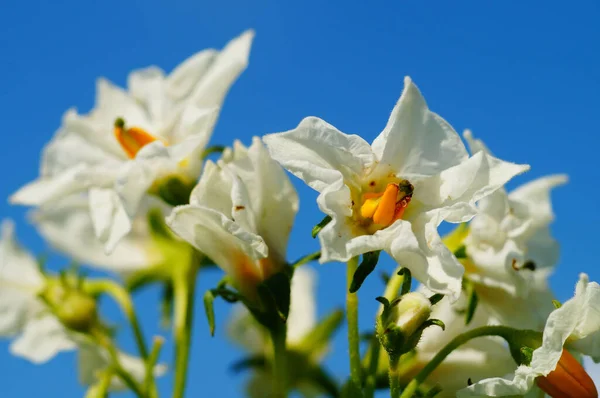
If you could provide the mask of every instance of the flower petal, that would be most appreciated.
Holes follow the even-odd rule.
[[[247,168],[242,156],[238,155],[236,160],[232,161],[228,165],[242,180],[250,196],[249,205],[253,209],[257,233],[262,236],[269,248],[270,256],[275,256],[277,261],[285,261],[289,236],[299,205],[299,198],[291,182],[281,166],[273,160],[259,138],[254,136],[253,143],[247,151],[247,156],[251,166]]]
[[[247,30],[238,37],[230,41],[217,56],[207,71],[202,76],[199,82],[190,95],[190,102],[200,108],[207,108],[220,107],[229,89],[233,83],[241,73],[247,67],[250,49],[254,35],[254,30]]]
[[[563,174],[561,175],[552,175],[534,180],[517,188],[509,194],[509,198],[512,203],[516,203],[524,207],[523,211],[527,214],[529,218],[533,220],[533,227],[539,227],[548,223],[554,219],[554,215],[552,209],[550,194],[550,190],[555,187],[564,184],[568,181],[568,177]],[[517,206],[515,210],[520,210]]]
[[[89,192],[89,203],[92,222],[96,236],[104,245],[106,255],[112,253],[119,241],[131,231],[132,225],[130,217],[127,213],[119,196],[116,191],[110,189],[92,188]]]
[[[50,315],[46,315],[41,317],[30,320],[26,325],[22,335],[17,338],[9,347],[11,354],[25,358],[36,364],[40,364],[46,362],[60,352],[72,350],[76,348],[76,344],[70,337],[65,329],[56,318]]]
[[[287,321],[287,342],[292,345],[300,341],[307,333],[311,331],[316,324],[316,317],[315,286],[316,274],[313,269],[304,266],[295,270],[291,285],[291,300],[289,314]]]
[[[42,236],[55,248],[79,262],[116,272],[124,276],[136,271],[160,262],[161,258],[151,250],[151,243],[147,223],[145,217],[136,217],[133,222],[133,229],[119,244],[111,254],[107,255],[102,244],[97,238],[93,226],[89,208],[89,202],[86,197],[78,196],[72,196],[51,205],[43,206],[31,214],[31,219]]]
[[[249,277],[253,275],[262,279],[259,269],[251,262],[268,256],[268,248],[261,237],[244,229],[238,224],[217,211],[198,205],[177,206],[165,221],[175,233],[212,259],[215,263],[235,278],[245,276]]]
[[[429,110],[425,101],[420,92],[409,77],[405,77],[405,87],[399,100],[394,108],[386,126],[382,132],[373,142],[373,151],[379,160],[382,167],[393,170],[405,178],[414,175],[433,175],[458,164],[462,162],[468,157],[467,152],[459,136],[449,124],[439,116]]]
[[[447,221],[454,222],[466,221],[475,214],[474,203],[500,188],[513,177],[528,170],[529,165],[518,165],[500,160],[480,151],[467,160],[455,166],[443,171],[437,175],[413,182],[415,186],[413,198],[421,202],[428,208],[450,207],[459,204],[466,204],[470,207],[459,207],[454,211],[449,213]]]
[[[266,135],[263,140],[267,146],[272,157],[293,174],[301,179],[314,189],[320,192],[338,180],[355,181],[361,175],[374,164],[374,157],[369,144],[357,135],[347,135],[339,131],[333,126],[318,118],[308,116],[295,129],[285,132]]]

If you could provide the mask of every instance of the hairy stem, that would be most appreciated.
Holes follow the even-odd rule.
[[[350,288],[354,274],[358,266],[358,257],[354,257],[347,262],[347,283],[346,302],[348,333],[348,340],[350,363],[350,378],[356,389],[361,389],[362,385],[361,380],[361,362],[359,344],[358,307],[358,297],[356,293],[350,293]]]
[[[175,351],[175,376],[173,394],[173,398],[183,398],[186,384],[191,344],[191,335],[196,278],[197,268],[191,263],[189,264],[180,264],[180,269],[175,270],[173,278],[174,298],[174,329]]]
[[[406,387],[400,396],[400,398],[409,398],[413,396],[419,387],[427,378],[443,361],[449,354],[463,344],[474,338],[486,336],[499,336],[505,339],[512,333],[514,332],[514,329],[504,326],[484,326],[469,331],[459,335],[452,340],[434,356],[431,360]]]
[[[287,395],[287,364],[286,341],[286,325],[284,324],[279,327],[270,331],[273,347],[274,354],[272,367],[273,371],[274,398],[285,398]]]
[[[141,357],[145,360],[148,358],[148,352],[142,330],[139,322],[136,313],[130,294],[122,286],[115,282],[110,280],[98,280],[96,281],[91,281],[86,283],[85,288],[87,292],[93,295],[103,293],[110,295],[118,304],[128,320],[132,328],[135,340]]]

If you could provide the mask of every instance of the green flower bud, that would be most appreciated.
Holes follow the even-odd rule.
[[[76,289],[65,285],[61,283],[50,283],[45,291],[42,293],[42,297],[62,324],[72,330],[85,333],[98,323],[98,315],[96,301],[94,298]]]
[[[390,308],[388,316],[388,327],[393,327],[397,328],[406,336],[411,336],[428,320],[431,313],[431,304],[428,298],[422,294],[417,292],[411,292],[404,295],[398,303]]]
[[[430,319],[432,303],[429,298],[422,294],[417,292],[410,292],[389,303],[385,298],[378,298],[384,305],[384,309],[378,321],[377,328],[378,336],[382,345],[388,353],[392,365],[404,354],[415,348],[425,328],[432,325],[437,325],[443,328],[444,326],[442,322],[434,319]]]

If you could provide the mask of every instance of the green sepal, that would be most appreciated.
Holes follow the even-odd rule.
[[[161,301],[160,304],[161,321],[161,325],[165,328],[169,328],[171,324],[173,316],[174,292],[172,283],[164,283],[162,287]]]
[[[231,366],[231,371],[238,373],[248,369],[259,369],[261,370],[267,367],[268,362],[264,355],[252,355],[254,356],[249,356],[235,362]]]
[[[176,206],[188,204],[189,202],[190,195],[196,183],[191,183],[176,175],[172,175],[160,180],[158,184],[157,191],[158,196],[171,206]]]
[[[313,228],[311,234],[312,238],[315,238],[322,229],[332,220],[331,216],[327,215],[316,225]]]
[[[296,346],[296,350],[304,352],[312,356],[318,356],[326,350],[333,335],[340,327],[344,318],[344,312],[341,308],[331,312],[331,313],[322,320],[312,329],[308,332]]]
[[[554,299],[553,301],[552,299],[552,302],[553,306],[557,309],[561,308],[562,304],[561,305],[560,301]]]
[[[462,244],[459,248],[454,251],[454,256],[458,259],[466,259],[467,257],[466,247],[463,245]]]
[[[260,308],[248,306],[249,310],[260,323],[271,330],[275,330],[281,327],[282,323],[286,323],[289,312],[291,288],[291,276],[293,269],[289,267],[283,271],[273,275],[261,283],[257,285],[257,291],[260,301]]]
[[[363,254],[361,263],[356,270],[353,277],[349,291],[350,293],[354,293],[358,291],[366,278],[373,272],[378,262],[379,256],[381,251],[374,251],[372,252],[368,252]]]
[[[466,279],[464,285],[466,293],[468,299],[467,306],[465,314],[465,325],[468,325],[472,320],[474,316],[478,303],[478,296],[474,288],[474,284]]]
[[[520,351],[522,360],[525,361],[521,364],[528,366],[529,366],[532,360],[532,358],[534,350],[530,347],[521,347]]]
[[[398,271],[397,275],[398,275],[403,277],[402,283],[400,291],[400,296],[402,296],[410,292],[412,285],[412,279],[411,272],[408,268],[404,267]]]
[[[312,253],[302,257],[296,261],[290,264],[291,267],[296,268],[303,265],[313,261],[317,260],[321,257],[321,253],[322,252],[318,251],[314,253]]]
[[[226,148],[225,146],[221,145],[216,145],[208,147],[203,151],[202,155],[202,159],[204,159],[209,156],[216,153],[221,154]]]
[[[214,295],[212,290],[210,290],[205,293],[203,298],[206,318],[208,323],[211,336],[214,336],[215,328],[214,300],[216,296]]]
[[[510,333],[502,336],[507,342],[509,346],[509,349],[513,358],[518,365],[528,365],[531,361],[531,353],[542,345],[543,334],[540,332],[532,330],[521,330],[515,329]]]

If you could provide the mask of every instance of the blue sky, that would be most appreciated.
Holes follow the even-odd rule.
[[[445,117],[459,132],[470,127],[500,158],[533,165],[530,172],[512,181],[509,188],[546,174],[569,173],[570,183],[554,193],[556,218],[552,231],[562,244],[562,259],[550,282],[560,300],[570,297],[579,272],[588,272],[592,280],[600,280],[596,254],[598,225],[600,221],[598,171],[599,126],[596,115],[600,105],[599,3],[592,0],[567,3],[556,1],[517,2],[435,2],[397,1],[393,2],[255,1],[122,1],[84,2],[80,1],[4,0],[0,14],[0,46],[2,50],[0,102],[3,144],[0,148],[0,197],[6,198],[21,185],[37,176],[40,151],[59,125],[62,113],[72,105],[85,112],[93,105],[96,77],[103,76],[123,86],[129,70],[154,64],[169,70],[193,53],[207,47],[221,48],[227,41],[249,27],[257,30],[249,67],[234,86],[225,103],[212,143],[229,145],[235,137],[249,144],[252,136],[293,128],[304,116],[320,116],[344,132],[360,134],[370,141],[380,132],[402,89],[404,75],[410,75],[421,89],[431,109]],[[9,356],[7,341],[0,341],[0,376],[2,396],[14,397],[43,396],[52,397],[82,396],[83,390],[74,376],[75,360],[72,354],[61,355],[42,367]],[[244,380],[230,371],[228,366],[243,353],[231,347],[221,333],[211,340],[200,307],[196,317],[188,396],[239,396]],[[290,260],[319,248],[310,237],[310,228],[322,218],[314,201],[316,194],[296,181],[301,197],[301,213],[290,241]],[[323,315],[343,302],[345,272],[342,264],[317,266],[319,273],[319,313]],[[0,216],[16,219],[19,239],[37,254],[48,249],[25,219],[26,209],[12,207],[0,200]],[[377,277],[369,279],[360,291],[362,328],[369,328],[382,286]],[[157,327],[156,305],[159,290],[150,288],[135,298],[149,333],[169,334]],[[337,336],[327,362],[338,378],[347,374],[345,335],[343,329]],[[213,271],[200,276],[199,295],[214,285],[220,274]],[[218,331],[223,332],[229,307],[217,304]],[[168,376],[159,384],[164,396],[169,396],[172,381]],[[378,267],[391,270],[393,264],[385,258]],[[128,335],[123,337],[125,348],[134,350]],[[172,352],[167,346],[162,359],[170,361]],[[60,257],[52,257],[54,265],[62,264]],[[109,304],[108,313],[117,313]]]

